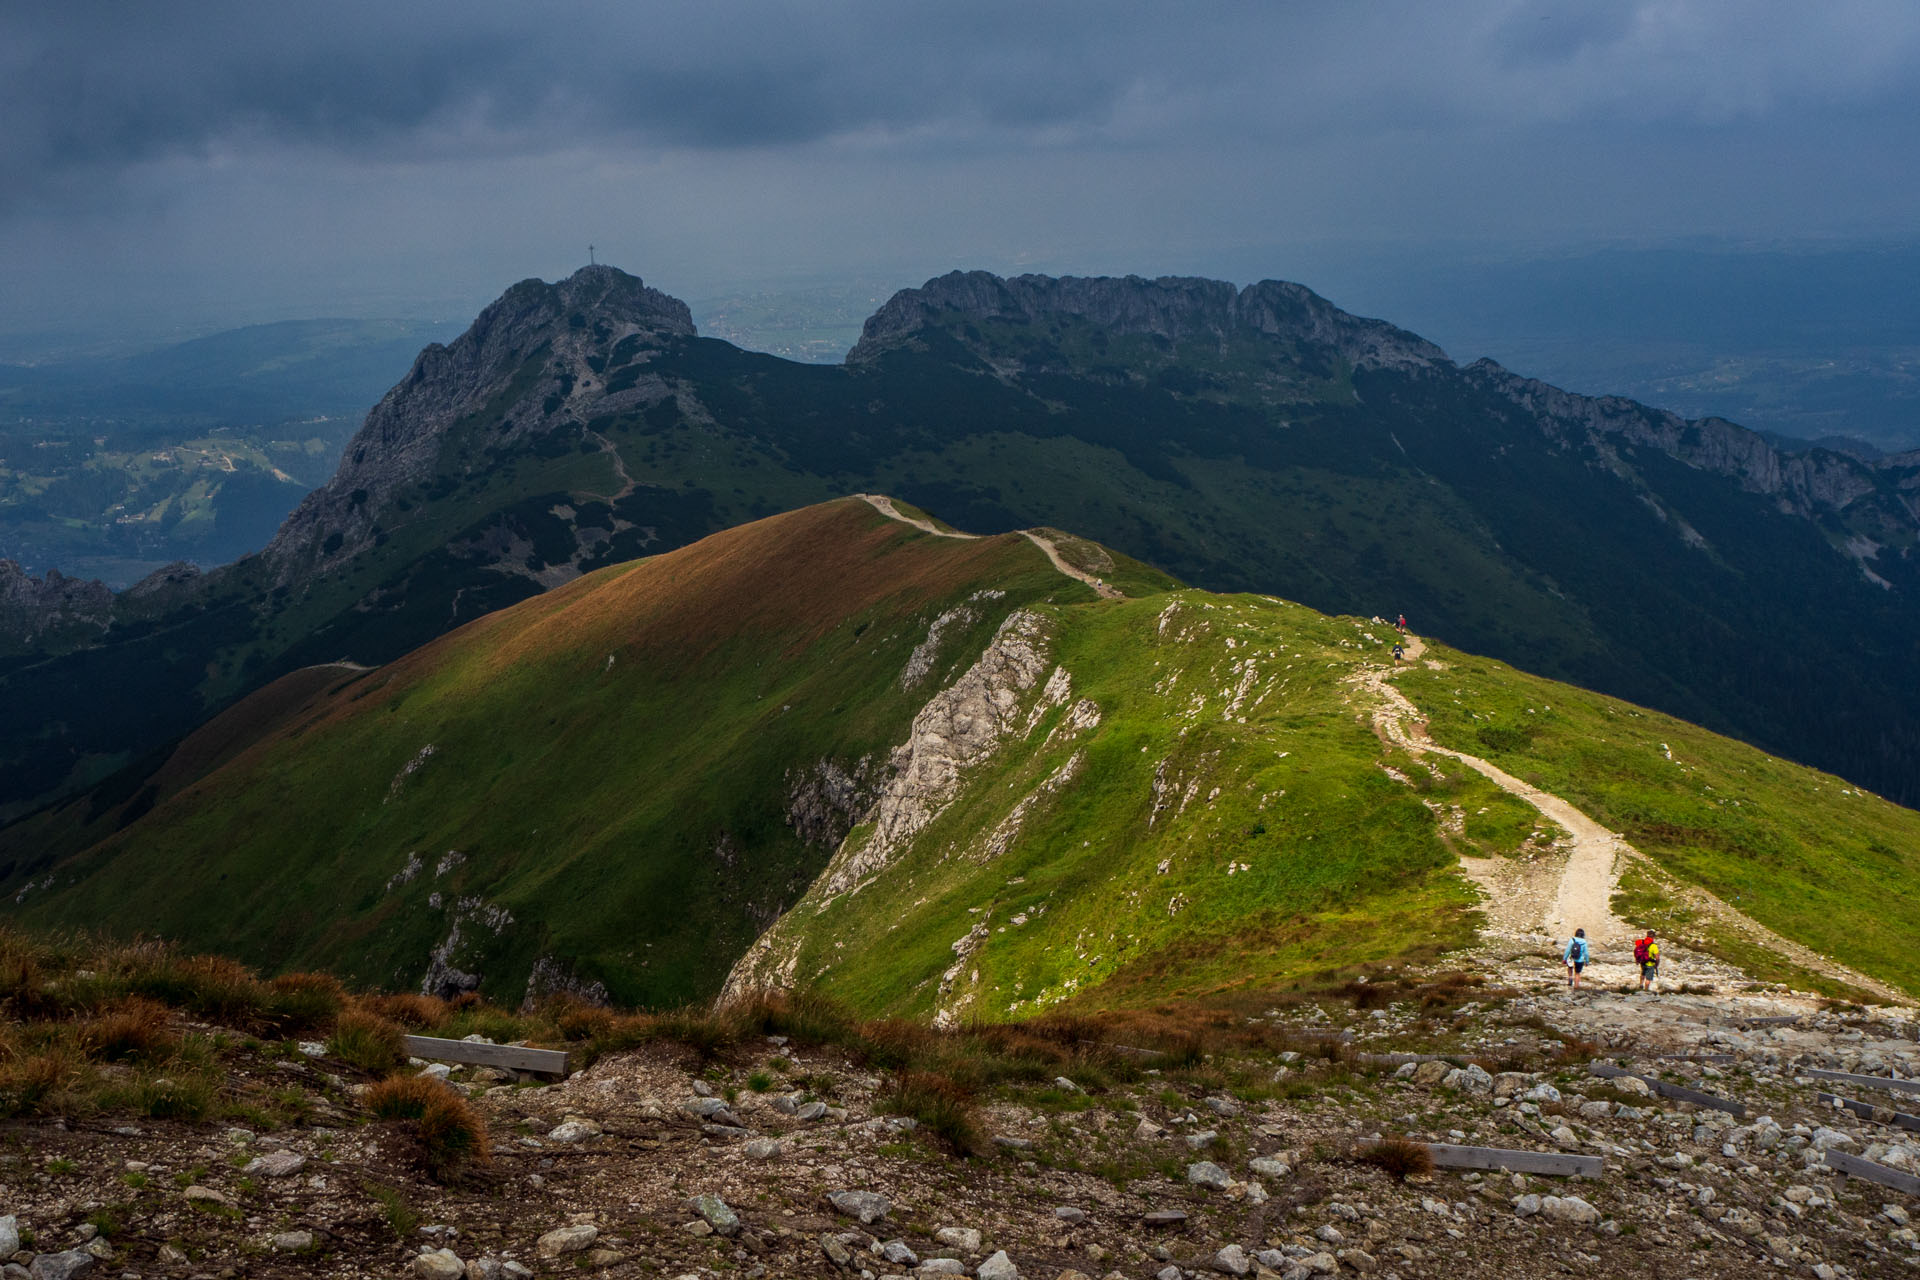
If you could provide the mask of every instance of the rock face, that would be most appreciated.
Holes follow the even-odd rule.
[[[914,835],[934,820],[959,793],[965,771],[990,755],[1017,725],[1023,697],[1036,688],[1047,669],[1046,629],[1039,615],[1018,609],[1007,616],[977,661],[947,688],[936,694],[916,715],[907,739],[891,752],[891,773],[869,815],[870,827],[843,842],[794,912],[818,911],[837,896],[851,891],[881,872]],[[722,998],[736,998],[756,991],[790,987],[796,980],[798,933],[782,927],[784,920],[765,932],[730,970]]]
[[[864,363],[908,341],[945,313],[957,312],[969,318],[1010,320],[1027,324],[1065,316],[1081,320],[1113,335],[1143,335],[1172,342],[1200,342],[1217,346],[1248,337],[1282,338],[1331,349],[1356,367],[1419,368],[1448,361],[1440,348],[1390,324],[1349,315],[1302,285],[1268,280],[1239,290],[1227,282],[1188,277],[1060,278],[1032,275],[1003,279],[989,273],[956,271],[918,288],[900,291],[866,322],[861,339],[848,354],[849,363]]]
[[[1460,371],[1469,381],[1504,398],[1532,417],[1542,434],[1564,447],[1587,446],[1619,472],[1630,470],[1620,457],[1622,445],[1655,449],[1689,467],[1730,478],[1744,490],[1773,498],[1781,510],[1810,520],[1842,518],[1853,537],[1841,543],[1872,580],[1879,580],[1872,565],[1882,548],[1912,546],[1920,520],[1920,452],[1864,460],[1821,448],[1792,453],[1783,452],[1758,434],[1719,417],[1691,420],[1617,396],[1587,397],[1511,372],[1484,358]],[[1665,518],[1678,521],[1684,539],[1699,546],[1706,541],[1672,511]]]
[[[112,618],[113,594],[101,581],[70,578],[51,568],[42,579],[27,574],[16,561],[0,559],[0,651],[7,647],[27,648],[54,642],[72,643],[104,634]]]
[[[915,717],[909,739],[893,752],[893,774],[872,811],[872,835],[858,848],[843,849],[825,873],[821,892],[828,897],[845,892],[886,865],[892,854],[935,818],[953,798],[966,768],[992,751],[1013,724],[1021,695],[1032,689],[1046,670],[1045,627],[1037,614],[1020,610],[1008,616],[980,658],[951,686],[934,697]]]
[[[517,284],[482,312],[471,327],[451,344],[425,347],[407,377],[386,395],[346,447],[336,475],[302,502],[262,554],[281,584],[371,547],[396,491],[438,474],[449,434],[482,418],[492,441],[503,442],[579,425],[586,417],[640,404],[657,393],[640,378],[623,379],[599,353],[610,346],[633,357],[670,339],[693,337],[695,330],[687,305],[610,266],[588,267],[553,285],[534,279]],[[501,416],[494,422],[486,411],[496,405]]]

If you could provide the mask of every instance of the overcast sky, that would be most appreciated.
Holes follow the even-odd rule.
[[[494,0],[177,3],[0,3],[0,325],[11,329],[346,314],[462,317],[519,277],[565,275],[588,251],[693,299],[758,281],[856,275],[910,283],[955,266],[1088,272],[1169,271],[1307,279],[1334,255],[1676,240],[1916,239],[1920,223],[1920,4],[1882,3],[1517,2],[1248,4],[855,0],[538,5]]]

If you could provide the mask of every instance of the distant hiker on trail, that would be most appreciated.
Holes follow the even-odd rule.
[[[1398,616],[1395,626],[1397,630],[1404,634],[1407,630],[1407,621],[1404,612]]]
[[[1649,927],[1644,937],[1637,939],[1634,945],[1634,958],[1640,969],[1642,991],[1652,990],[1659,965],[1659,946],[1655,938],[1655,931]]]
[[[1562,960],[1568,971],[1568,984],[1571,989],[1579,989],[1581,973],[1590,958],[1590,950],[1583,927],[1576,930],[1566,947]]]
[[[1396,663],[1402,661],[1404,652],[1403,646],[1399,644],[1395,644],[1393,648],[1393,657]]]

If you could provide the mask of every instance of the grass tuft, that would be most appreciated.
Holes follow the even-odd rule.
[[[907,1116],[917,1121],[921,1129],[952,1151],[963,1156],[984,1155],[990,1147],[974,1106],[971,1093],[950,1078],[925,1072],[902,1072],[875,1098],[875,1106],[882,1112]]]
[[[404,1033],[399,1025],[379,1015],[358,1010],[350,1010],[340,1015],[327,1042],[328,1052],[349,1065],[370,1073],[392,1070],[405,1060]]]
[[[446,1084],[425,1076],[392,1077],[369,1088],[364,1102],[378,1119],[410,1124],[420,1149],[422,1162],[433,1179],[442,1183],[455,1181],[476,1165],[489,1164],[491,1156],[484,1124],[464,1099]]]
[[[1430,1175],[1434,1167],[1429,1149],[1422,1143],[1400,1138],[1387,1138],[1364,1146],[1354,1154],[1356,1160],[1380,1169],[1400,1182],[1405,1182],[1409,1177]]]

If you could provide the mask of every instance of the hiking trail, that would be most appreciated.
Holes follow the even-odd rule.
[[[1123,599],[1122,593],[1098,577],[1067,562],[1051,539],[1031,530],[1020,530],[1021,535],[1038,547],[1059,572],[1090,587],[1103,599]],[[937,527],[927,520],[910,517],[898,510],[890,497],[877,494],[862,493],[855,495],[868,503],[883,515],[935,536],[974,540],[978,535]]]
[[[1567,835],[1558,845],[1568,851],[1564,863],[1523,863],[1512,859],[1461,857],[1461,870],[1483,891],[1488,938],[1536,945],[1546,939],[1558,950],[1578,927],[1587,930],[1595,981],[1632,981],[1636,976],[1630,946],[1635,930],[1613,912],[1612,902],[1623,867],[1636,863],[1660,880],[1665,891],[1700,918],[1803,969],[1831,977],[1896,1005],[1912,1004],[1908,994],[1773,932],[1705,889],[1672,881],[1653,859],[1561,797],[1532,786],[1482,758],[1432,742],[1424,715],[1391,681],[1400,669],[1422,659],[1426,649],[1419,637],[1407,633],[1403,661],[1397,665],[1370,664],[1349,680],[1373,695],[1372,725],[1377,735],[1415,757],[1436,754],[1466,765],[1530,806]],[[1706,955],[1684,951],[1669,939],[1662,939],[1663,961],[1685,958],[1685,969],[1733,972],[1731,967]]]

